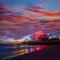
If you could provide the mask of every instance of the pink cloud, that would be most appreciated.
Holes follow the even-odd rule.
[[[41,11],[37,9],[36,11],[33,7],[32,9],[28,9],[25,11],[32,12],[35,14],[41,14],[48,17],[48,16],[52,17],[51,16],[53,17],[60,18],[60,12],[51,12]]]
[[[11,7],[16,10],[20,10],[21,8],[20,7],[22,6],[18,5],[14,5],[16,6]]]
[[[3,5],[5,4],[0,3],[0,13],[12,13],[12,10],[8,9],[7,6]]]
[[[20,10],[21,9],[17,6],[12,7],[16,10]]]
[[[50,5],[46,2],[40,2],[35,5],[40,6],[44,5],[48,6]]]

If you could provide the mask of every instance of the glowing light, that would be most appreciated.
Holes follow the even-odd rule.
[[[40,30],[40,31],[35,32],[35,37],[36,39],[41,38],[42,38],[46,35],[45,34],[44,32]]]
[[[42,47],[37,47],[36,50],[42,50]]]
[[[40,48],[38,47],[35,49],[40,50]]]

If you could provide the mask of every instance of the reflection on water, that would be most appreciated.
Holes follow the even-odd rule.
[[[14,56],[17,56],[22,55],[28,53],[28,49],[21,49],[23,50],[18,50],[13,52]]]
[[[18,56],[26,54],[37,50],[41,50],[46,47],[44,46],[34,46],[22,45],[17,46],[9,45],[0,45],[0,59],[3,60],[7,59]]]

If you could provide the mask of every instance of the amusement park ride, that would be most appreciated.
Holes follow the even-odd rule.
[[[24,43],[24,44],[33,45],[60,45],[60,39],[57,37],[50,36],[52,37],[50,38],[49,39],[50,35],[47,35],[44,31],[40,30],[38,32],[37,30],[34,34],[34,39],[31,40],[33,41],[25,42]]]
[[[24,40],[20,41],[15,41],[14,45],[60,45],[60,38],[59,38],[55,36],[56,37],[49,35],[47,35],[44,31],[40,30],[36,31],[33,35],[33,38],[31,40],[23,41]]]

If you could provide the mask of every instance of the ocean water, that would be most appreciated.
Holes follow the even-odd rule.
[[[22,45],[18,45],[6,44],[0,44],[0,60],[4,60],[14,57],[21,55],[23,55],[37,50],[35,49],[37,48],[38,51],[40,49],[36,47],[38,47],[39,46],[34,46]]]

